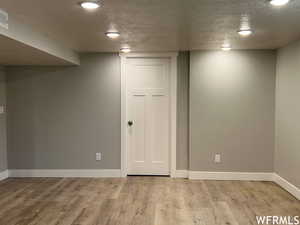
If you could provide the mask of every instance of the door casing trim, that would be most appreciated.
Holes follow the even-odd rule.
[[[176,161],[177,129],[177,60],[178,52],[166,52],[164,53],[120,53],[119,55],[121,59],[121,176],[126,178],[127,174],[127,124],[126,117],[127,119],[126,110],[126,75],[126,69],[127,59],[132,58],[169,58],[171,63],[170,68],[170,77],[171,81],[170,92],[170,123],[171,127],[170,132],[170,177],[176,177]]]

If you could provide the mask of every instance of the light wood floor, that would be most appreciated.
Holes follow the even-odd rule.
[[[0,182],[0,225],[188,225],[192,224],[203,225],[241,225],[256,224],[255,215],[287,215],[291,216],[300,215],[300,202],[278,186],[271,182],[211,181],[193,181],[182,179],[173,179],[161,177],[128,177],[130,178],[84,179],[71,178],[63,179],[56,178],[10,179]]]

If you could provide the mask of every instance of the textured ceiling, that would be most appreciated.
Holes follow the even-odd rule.
[[[103,7],[93,12],[88,12],[79,7],[77,0],[28,0],[24,1],[16,0],[1,0],[0,7],[7,11],[10,15],[39,31],[60,42],[66,46],[81,52],[118,51],[121,45],[128,44],[135,51],[167,51],[209,49],[217,49],[225,42],[229,42],[234,49],[272,49],[281,47],[292,41],[300,39],[300,0],[293,0],[286,6],[277,8],[272,6],[265,0],[103,0]],[[241,23],[254,29],[254,35],[246,38],[240,38],[236,32],[240,27]],[[110,40],[103,33],[110,29],[116,29],[121,32],[121,37],[117,40]]]

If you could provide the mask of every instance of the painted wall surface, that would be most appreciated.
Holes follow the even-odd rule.
[[[191,52],[190,61],[190,140],[190,168],[192,171],[269,172],[273,171],[275,99],[275,80],[276,56],[275,51],[257,51],[232,51],[228,52],[214,51],[197,51]],[[222,162],[218,164],[214,163],[214,155],[220,153]]]
[[[8,151],[9,169],[120,169],[120,118],[121,114],[120,97],[120,57],[116,54],[82,54],[80,67],[38,67],[34,66],[20,67],[7,67],[7,92],[9,114],[8,119]],[[180,53],[178,60],[179,79],[178,86],[178,132],[177,169],[187,169],[188,165],[188,70],[188,53]],[[95,152],[101,152],[103,159],[99,162],[95,161]]]
[[[189,52],[180,52],[178,56],[178,64],[177,97],[177,166],[176,164],[178,170],[187,170],[189,167],[189,161],[188,157],[189,153]]]
[[[300,188],[300,137],[299,139],[300,131],[300,57],[300,42],[298,41],[278,50],[277,63],[277,77],[276,100],[276,136],[275,159],[275,172],[285,179],[299,188]]]
[[[44,34],[41,34],[32,29],[31,27],[26,25],[23,21],[17,21],[13,16],[9,15],[9,29],[4,28],[0,25],[0,35],[16,41],[40,51],[54,57],[67,62],[71,65],[80,65],[79,56],[75,51],[65,47],[53,40],[52,40]],[[25,54],[21,52],[15,55],[17,61],[19,54]],[[15,53],[11,52],[10,55]],[[26,51],[26,48],[22,49]]]
[[[82,65],[78,67],[7,67],[8,134],[9,168],[14,169],[120,169],[120,57],[116,54],[81,54]],[[187,52],[179,53],[178,62],[177,169],[188,169],[190,160],[190,170],[213,171],[268,172],[273,170],[275,91],[275,64],[276,56],[274,51],[234,51],[230,52],[200,51],[191,53],[191,60]],[[189,143],[189,95],[190,93],[191,139],[190,154],[188,153]],[[218,164],[213,163],[214,153],[222,153],[222,163]],[[95,160],[95,152],[101,152],[103,157],[101,162]],[[192,73],[189,84],[189,69]]]
[[[82,62],[81,66],[67,67],[7,67],[7,91],[8,113],[8,160],[10,169],[120,169],[120,60],[118,54],[83,54],[81,58]],[[95,157],[96,152],[102,152],[102,161],[96,161]]]
[[[1,172],[7,169],[7,146],[6,127],[6,113],[4,112],[3,114],[0,114],[0,172]],[[0,66],[0,106],[4,106],[4,110],[5,112],[6,101],[5,73],[4,68]]]

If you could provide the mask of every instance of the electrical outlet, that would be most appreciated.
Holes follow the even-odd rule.
[[[217,163],[221,163],[221,154],[215,154],[214,162]]]
[[[8,29],[8,13],[0,9],[0,27],[2,27],[6,29]]]
[[[0,114],[4,114],[5,110],[3,105],[1,105],[0,108]]]
[[[101,158],[101,153],[96,153],[96,161],[100,161],[102,157]]]

